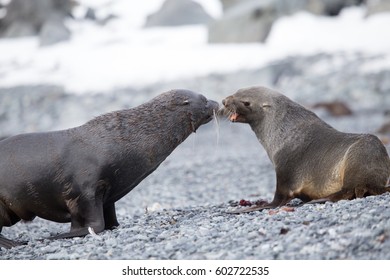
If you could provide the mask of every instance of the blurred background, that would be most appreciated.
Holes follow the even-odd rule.
[[[167,90],[174,88],[186,88],[200,92],[209,98],[219,101],[245,86],[262,85],[277,89],[293,99],[314,110],[321,116],[330,116],[342,120],[344,116],[366,122],[360,129],[385,135],[390,133],[390,0],[157,0],[139,1],[117,0],[0,0],[0,137],[26,132],[62,129],[78,125],[101,113],[136,106]]]

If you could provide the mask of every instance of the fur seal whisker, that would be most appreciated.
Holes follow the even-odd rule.
[[[220,138],[220,126],[217,114],[217,110],[213,110],[213,114],[214,118],[213,119],[215,120],[213,120],[216,133],[216,145],[218,149]]]
[[[223,107],[219,108],[219,109],[217,113],[218,115],[224,117],[225,120],[230,120],[230,116],[235,113],[234,109]]]

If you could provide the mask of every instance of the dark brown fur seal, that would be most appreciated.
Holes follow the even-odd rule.
[[[21,220],[32,220],[36,216],[60,223],[71,222],[70,232],[57,235],[52,239],[85,236],[91,227],[95,233],[118,226],[114,203],[128,193],[159,166],[173,150],[201,125],[210,121],[218,107],[218,103],[207,99],[202,95],[186,90],[172,90],[158,96],[150,101],[132,109],[113,112],[98,117],[79,127],[61,131],[41,133],[22,134],[8,138],[0,142],[0,233],[3,226],[11,226]],[[7,248],[21,244],[0,236],[0,246]]]
[[[381,142],[376,136],[368,134],[356,134],[339,132],[323,121],[313,113],[276,91],[263,87],[251,87],[238,90],[235,94],[223,100],[224,107],[230,112],[230,120],[234,122],[248,123],[265,149],[276,171],[276,190],[273,201],[264,205],[240,209],[233,213],[239,213],[277,207],[284,205],[294,198],[301,198],[304,202],[335,201],[380,194],[390,191],[390,188],[386,188],[390,173],[390,161],[387,151]]]

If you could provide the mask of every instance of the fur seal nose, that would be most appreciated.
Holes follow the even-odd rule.
[[[219,105],[218,102],[217,102],[213,100],[208,100],[208,107],[214,109],[212,110],[217,110],[219,109]]]
[[[228,106],[229,103],[233,103],[232,102],[233,97],[231,96],[230,96],[226,97],[226,98],[222,100],[222,104],[225,106]]]

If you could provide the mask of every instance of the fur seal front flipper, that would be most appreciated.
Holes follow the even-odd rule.
[[[276,91],[263,87],[251,87],[238,90],[235,94],[224,99],[222,103],[230,114],[229,118],[233,122],[248,123],[267,153],[275,169],[276,175],[276,188],[273,201],[265,205],[239,209],[232,213],[241,213],[282,206],[288,203],[292,198],[299,198],[304,202],[319,202],[330,201],[334,202],[344,199],[351,199],[380,194],[390,191],[387,186],[390,174],[390,160],[386,149],[382,143],[376,136],[369,134],[357,134],[340,132],[323,121],[313,113]]]
[[[10,249],[10,248],[18,246],[25,245],[28,243],[26,242],[22,242],[10,240],[6,238],[2,235],[0,233],[0,247],[7,248],[5,249]]]

